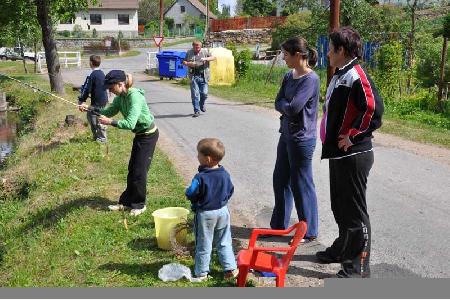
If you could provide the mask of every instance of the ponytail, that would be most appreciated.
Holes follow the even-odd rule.
[[[130,73],[126,73],[126,78],[125,85],[127,89],[131,88],[133,85],[133,78],[131,74]]]
[[[308,57],[307,55],[308,63],[309,67],[315,67],[317,64],[318,58],[318,54],[317,50],[308,46]]]

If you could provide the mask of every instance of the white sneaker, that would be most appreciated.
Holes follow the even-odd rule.
[[[146,206],[142,207],[144,208],[138,209],[131,209],[130,215],[133,216],[137,216],[145,212],[146,210]]]
[[[109,210],[114,211],[119,211],[126,210],[130,209],[130,208],[121,204],[117,204],[113,205],[109,205],[108,208]]]

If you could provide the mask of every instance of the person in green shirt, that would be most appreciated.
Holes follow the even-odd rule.
[[[121,194],[118,204],[108,206],[111,211],[125,210],[131,210],[131,215],[136,216],[142,214],[146,209],[146,200],[147,176],[159,135],[159,131],[154,123],[154,118],[149,109],[142,89],[132,88],[133,82],[131,74],[126,74],[121,70],[111,70],[105,77],[105,89],[116,95],[112,103],[108,106],[102,109],[96,110],[100,115],[99,122],[104,125],[110,125],[120,129],[131,130],[135,135],[128,167],[127,186],[125,191]],[[85,104],[81,104],[80,110],[87,111],[91,109]],[[112,117],[120,112],[124,119],[112,119]]]

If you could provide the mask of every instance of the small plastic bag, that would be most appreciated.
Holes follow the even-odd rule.
[[[191,282],[199,282],[199,279],[195,278],[192,277],[191,270],[187,267],[183,265],[176,263],[165,264],[159,271],[158,274],[159,279],[160,279],[165,282],[170,281],[176,281],[184,277],[190,281]]]

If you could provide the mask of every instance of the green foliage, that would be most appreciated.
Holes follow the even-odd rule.
[[[443,40],[442,36],[434,38],[431,34],[422,34],[417,37],[416,61],[415,76],[419,82],[423,87],[427,88],[438,85],[439,81],[439,77],[441,57]],[[446,71],[444,75],[444,81],[450,81],[450,68],[446,68]],[[450,49],[447,49],[447,57],[450,57]]]
[[[388,99],[392,98],[398,95],[399,91],[399,79],[401,78],[401,74],[403,59],[403,52],[402,45],[398,42],[394,42],[386,43],[379,49],[376,57],[377,61],[377,69],[375,75],[377,86],[382,94],[383,98]]]
[[[287,17],[285,23],[277,27],[272,33],[272,40],[271,49],[280,49],[280,45],[289,38],[296,36],[301,36],[305,38],[310,46],[314,47],[317,41],[318,37],[318,32],[315,30],[311,30],[312,18],[311,12],[303,12],[294,14]]]
[[[72,35],[73,36],[77,38],[81,38],[83,34],[82,28],[81,25],[77,24],[76,24],[73,26]]]
[[[92,31],[92,38],[97,38],[98,36],[97,30],[94,28]]]
[[[348,0],[346,1],[341,1],[340,14],[340,20],[341,26],[351,26],[357,30],[360,34],[363,39],[367,40],[371,40],[372,35],[377,32],[380,32],[380,26],[381,14],[379,9],[371,5],[364,0]]]
[[[449,38],[450,38],[450,13],[448,13],[445,17],[443,24],[443,36]]]
[[[251,65],[252,55],[251,51],[247,49],[241,50],[243,51],[238,51],[235,45],[231,44],[226,47],[230,50],[231,50],[234,58],[235,71],[239,79],[240,78],[244,78],[246,77]]]
[[[244,13],[250,16],[264,16],[275,15],[276,10],[276,6],[275,3],[270,0],[244,0],[243,3],[243,13]]]
[[[117,38],[120,40],[122,40],[124,37],[123,32],[119,30]]]
[[[58,32],[61,36],[65,37],[69,37],[71,36],[71,32],[68,30],[63,30],[65,31]]]

